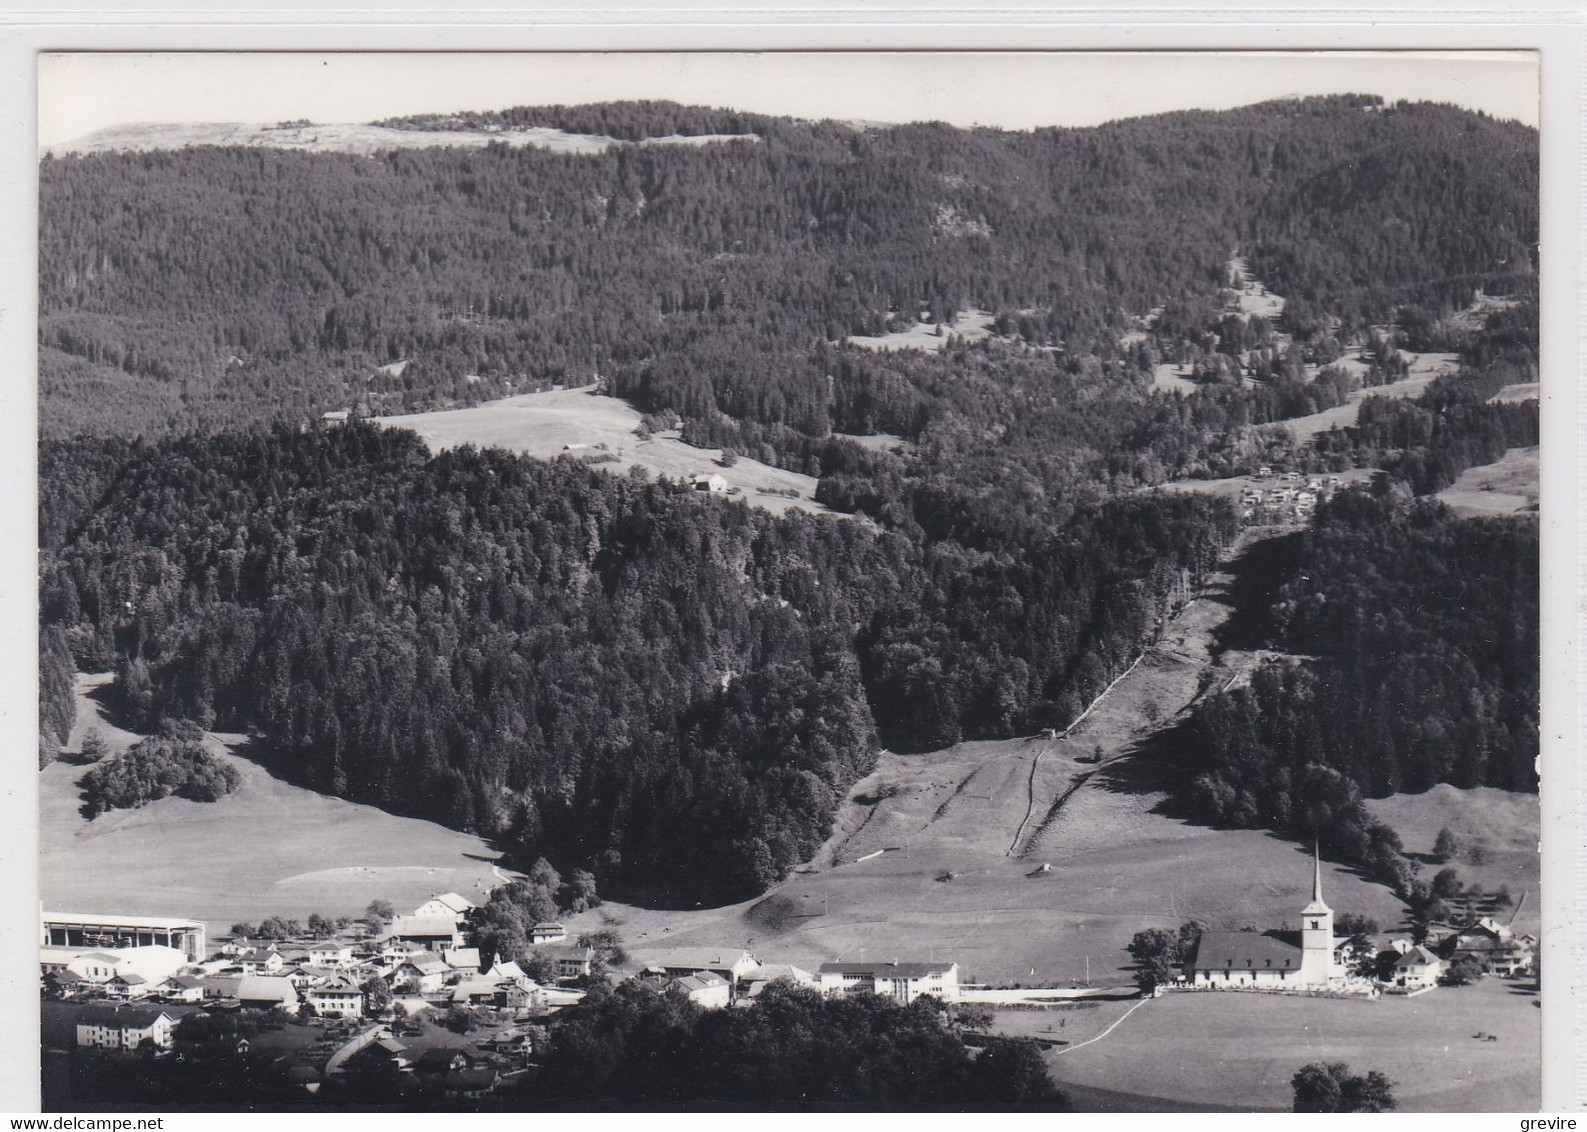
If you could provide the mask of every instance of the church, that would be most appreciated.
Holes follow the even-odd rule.
[[[1324,988],[1345,975],[1344,966],[1337,957],[1338,944],[1333,933],[1334,914],[1322,897],[1320,855],[1314,855],[1314,882],[1312,899],[1301,912],[1301,932],[1203,932],[1183,971],[1186,984],[1197,987],[1295,989]]]

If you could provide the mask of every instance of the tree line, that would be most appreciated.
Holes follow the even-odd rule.
[[[260,733],[286,776],[327,792],[500,837],[524,853],[589,867],[608,885],[666,900],[742,898],[773,883],[818,846],[848,785],[870,769],[878,740],[912,750],[1065,722],[1127,664],[1234,532],[1227,505],[1187,494],[1135,495],[1066,504],[1063,526],[974,545],[797,513],[780,518],[673,484],[611,476],[568,459],[546,462],[468,447],[431,458],[414,434],[359,425],[119,445],[126,459],[46,559],[43,621],[60,629],[84,670],[112,670],[131,726],[150,731],[169,719]],[[92,492],[64,483],[65,505]]]

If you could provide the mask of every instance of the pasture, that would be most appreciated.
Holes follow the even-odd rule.
[[[1376,1069],[1391,1078],[1400,1110],[1416,1112],[1530,1111],[1540,1104],[1541,1029],[1537,995],[1524,985],[1491,978],[1465,988],[1443,988],[1412,998],[1386,996],[1374,1001],[1230,993],[1172,993],[1144,1003],[1106,1037],[1082,1048],[1046,1052],[1048,1071],[1061,1086],[1072,1087],[1078,1109],[1098,1111],[1176,1111],[1183,1110],[1288,1111],[1292,1103],[1291,1076],[1312,1061],[1344,1061],[1356,1074]],[[1096,1021],[1123,1014],[1115,1004],[1105,1004]],[[1077,1035],[1095,1023],[1076,1019]],[[1498,1037],[1492,1043],[1473,1036],[1480,1033]]]
[[[994,317],[993,312],[976,309],[961,312],[952,323],[945,326],[926,322],[923,318],[907,330],[876,336],[851,335],[843,340],[846,344],[870,350],[885,351],[916,349],[939,354],[946,346],[950,336],[956,336],[968,342],[981,341],[991,336],[990,320]]]
[[[635,434],[642,415],[621,399],[593,393],[594,386],[517,395],[468,408],[375,418],[376,424],[415,431],[433,453],[467,444],[500,448],[541,459],[615,457],[593,466],[621,475],[637,464],[653,475],[689,481],[696,476],[719,474],[741,493],[731,497],[778,514],[794,509],[833,514],[813,500],[817,479],[741,457],[732,467],[721,467],[722,450],[687,446],[673,430],[656,432],[647,440]]]
[[[239,790],[212,804],[169,797],[134,810],[115,810],[89,821],[80,816],[78,781],[88,768],[61,760],[40,773],[40,895],[47,909],[72,911],[195,916],[219,933],[238,920],[254,921],[275,914],[303,919],[310,913],[357,916],[372,899],[386,898],[399,908],[415,906],[430,894],[452,890],[479,901],[505,875],[492,864],[498,854],[480,838],[327,796],[277,780],[256,763],[233,752],[247,747],[241,736],[213,736],[206,742],[212,752],[235,766],[243,780]],[[99,728],[116,754],[139,738],[112,725],[93,692],[109,682],[106,676],[80,676],[78,683],[78,720],[69,746],[75,751],[90,724]]]
[[[547,127],[501,130],[407,130],[363,124],[341,123],[280,126],[263,123],[130,123],[110,127],[79,138],[45,148],[44,152],[52,155],[142,151],[203,146],[232,146],[370,155],[389,150],[437,147],[480,148],[493,144],[571,154],[599,154],[618,146],[667,144],[700,145],[718,141],[761,141],[757,134],[734,135],[662,136],[631,143],[603,135],[580,134]]]
[[[1535,513],[1540,497],[1539,446],[1511,448],[1495,463],[1468,468],[1462,472],[1453,484],[1437,493],[1437,497],[1462,517],[1480,517],[1526,511]]]
[[[1461,789],[1442,783],[1421,794],[1399,794],[1364,802],[1371,813],[1397,831],[1407,854],[1429,856],[1440,828],[1449,828],[1465,849],[1451,864],[1457,869],[1463,882],[1491,892],[1504,884],[1518,900],[1523,892],[1530,894],[1512,913],[1516,931],[1537,933],[1540,929],[1538,890],[1541,864],[1538,848],[1540,821],[1539,795],[1512,793],[1488,787]],[[1425,873],[1443,866],[1429,859],[1424,867]],[[1474,862],[1472,848],[1480,849],[1480,855]]]
[[[1517,383],[1504,386],[1494,396],[1489,399],[1491,403],[1516,403],[1540,399],[1540,383],[1536,382]]]
[[[1199,919],[1220,927],[1293,925],[1309,894],[1310,866],[1307,849],[1259,831],[1210,829],[1163,813],[1164,795],[1128,772],[1137,742],[1175,717],[1208,680],[1229,675],[1210,658],[1212,637],[1229,612],[1219,580],[1171,622],[1163,638],[1066,737],[972,742],[928,754],[883,753],[874,772],[854,787],[829,840],[812,862],[760,900],[713,909],[658,910],[611,903],[571,920],[574,932],[615,925],[636,957],[649,948],[680,946],[750,947],[764,961],[812,966],[833,959],[952,959],[960,964],[962,980],[1069,986],[1088,977],[1096,986],[1133,986],[1125,946],[1136,931]],[[1328,867],[1325,885],[1334,908],[1370,914],[1389,926],[1399,922],[1403,909],[1388,891],[1342,868]]]
[[[1331,429],[1352,427],[1358,418],[1361,402],[1370,397],[1414,398],[1419,396],[1437,377],[1454,371],[1458,365],[1458,355],[1451,353],[1418,353],[1402,352],[1410,364],[1407,377],[1391,384],[1358,390],[1350,394],[1345,404],[1307,416],[1289,419],[1268,427],[1282,427],[1288,430],[1298,443],[1308,442],[1318,435]]]

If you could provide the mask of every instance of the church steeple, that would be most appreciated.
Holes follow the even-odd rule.
[[[1320,846],[1314,840],[1314,885],[1311,903],[1303,911],[1303,915],[1318,915],[1332,912],[1323,899],[1320,858]]]

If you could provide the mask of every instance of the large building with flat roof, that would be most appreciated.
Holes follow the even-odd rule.
[[[45,947],[87,950],[161,946],[177,948],[193,961],[204,958],[206,929],[203,922],[194,919],[106,914],[83,914],[41,911],[40,946]]]

